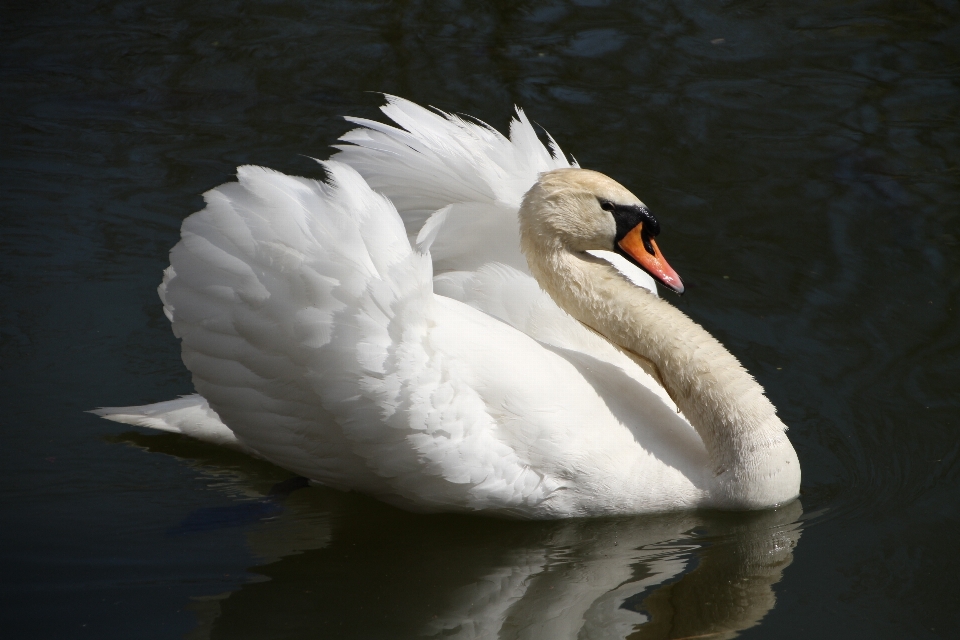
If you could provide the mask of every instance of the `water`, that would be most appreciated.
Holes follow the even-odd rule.
[[[3,492],[0,499],[0,623],[9,637],[371,638],[484,637],[585,638],[778,637],[949,637],[959,625],[960,429],[960,8],[957,3],[695,2],[301,3],[292,1],[235,3],[33,2],[2,9],[0,156],[0,336]],[[148,403],[192,391],[154,291],[183,217],[202,206],[199,193],[230,179],[237,164],[256,163],[299,175],[322,176],[314,162],[348,126],[338,115],[378,117],[382,90],[504,126],[517,103],[584,166],[607,172],[640,195],[662,221],[661,248],[691,289],[672,301],[722,340],[763,384],[788,425],[804,471],[802,500],[779,510],[754,514],[699,514],[538,524],[402,513],[365,498],[319,488],[275,488],[291,476],[275,467],[172,436],[129,430],[81,412],[94,406]]]

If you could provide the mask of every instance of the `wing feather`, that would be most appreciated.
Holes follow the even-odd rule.
[[[175,247],[161,294],[183,346],[183,360],[193,374],[195,386],[242,444],[268,459],[326,484],[361,490],[415,509],[508,508],[543,501],[556,486],[531,469],[502,438],[481,394],[469,383],[471,363],[457,360],[433,342],[437,318],[430,257],[413,251],[393,204],[370,189],[359,174],[345,165],[329,162],[329,183],[313,182],[254,167],[241,167],[238,183],[206,194],[207,208],[184,221],[183,241]]]
[[[354,167],[374,189],[386,195],[396,205],[410,238],[416,238],[426,222],[436,211],[454,204],[452,213],[436,230],[433,254],[436,272],[470,269],[487,262],[503,262],[525,272],[527,263],[520,253],[516,214],[523,196],[541,172],[577,165],[568,161],[552,137],[548,150],[521,109],[511,123],[509,138],[482,122],[471,122],[452,114],[428,109],[394,96],[386,96],[388,103],[381,109],[398,127],[364,119],[346,118],[362,127],[344,134],[334,159]]]

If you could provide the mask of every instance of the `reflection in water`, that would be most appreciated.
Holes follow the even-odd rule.
[[[750,513],[686,513],[647,517],[531,523],[453,516],[426,516],[403,513],[368,499],[317,487],[289,493],[279,504],[278,514],[253,524],[238,518],[237,525],[245,527],[249,548],[263,563],[249,570],[258,577],[236,591],[193,601],[200,623],[190,638],[299,637],[329,632],[340,638],[403,637],[535,639],[598,638],[728,638],[758,623],[775,604],[774,589],[800,537],[800,502],[777,509]],[[205,472],[219,474],[221,487],[243,498],[237,512],[250,513],[250,500],[264,500],[282,471],[173,436],[124,435],[126,441],[200,462]],[[223,481],[224,460],[229,461],[231,482]],[[231,521],[218,510],[218,524]]]
[[[437,636],[461,638],[677,638],[694,636],[729,637],[757,623],[775,604],[772,588],[789,562],[800,533],[797,519],[802,511],[798,502],[779,510],[745,515],[710,515],[681,514],[648,518],[563,522],[542,529],[539,536],[511,552],[508,559],[455,593],[445,614],[428,626]]]

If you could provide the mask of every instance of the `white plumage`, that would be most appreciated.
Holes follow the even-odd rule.
[[[186,219],[159,292],[199,395],[150,406],[100,409],[97,413],[112,420],[178,432],[246,451],[326,485],[366,493],[410,510],[484,512],[515,517],[548,518],[646,512],[707,506],[743,508],[770,504],[794,497],[800,479],[747,459],[744,470],[718,468],[716,456],[666,392],[604,328],[567,314],[534,280],[520,247],[518,209],[541,173],[571,167],[552,140],[549,152],[519,109],[509,140],[490,128],[391,97],[383,111],[403,129],[360,119],[333,160],[323,163],[329,177],[324,183],[247,165],[238,169],[238,180],[205,193],[206,208]],[[589,251],[614,263],[633,282],[655,292],[652,279],[630,263],[598,246]],[[771,493],[753,486],[745,493],[725,489],[731,481],[757,483],[749,474],[759,468],[764,482],[784,485]],[[752,442],[733,442],[737,455],[783,435],[781,422]],[[681,406],[700,392],[677,382]],[[623,287],[656,299],[604,266]]]

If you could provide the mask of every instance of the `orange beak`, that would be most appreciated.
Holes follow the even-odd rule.
[[[679,276],[665,260],[652,236],[646,233],[642,222],[628,232],[618,244],[620,249],[650,275],[665,286],[679,294],[684,293],[684,286]]]

